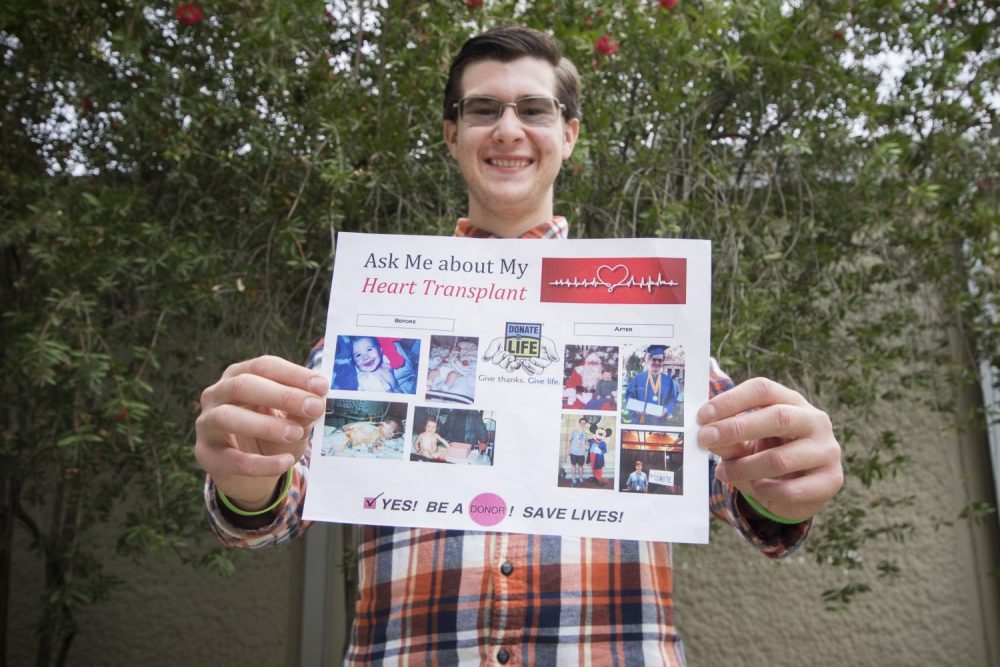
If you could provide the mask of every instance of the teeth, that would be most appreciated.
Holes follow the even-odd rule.
[[[493,165],[498,166],[503,168],[507,168],[524,167],[529,165],[531,161],[523,160],[504,160],[492,159],[491,162]]]

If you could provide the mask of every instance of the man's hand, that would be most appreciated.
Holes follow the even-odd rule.
[[[819,512],[843,485],[840,446],[834,435],[828,415],[810,404],[797,392],[766,378],[755,378],[715,397],[699,409],[697,417],[701,426],[698,442],[722,458],[716,469],[716,476],[752,497],[773,514],[789,520],[805,520]]]
[[[250,511],[264,507],[272,496],[278,479],[304,454],[311,424],[324,413],[328,382],[322,375],[277,357],[263,356],[229,366],[217,383],[204,390],[201,397],[202,412],[196,421],[195,457],[220,488],[237,506]]]

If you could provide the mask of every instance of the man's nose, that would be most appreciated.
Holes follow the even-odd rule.
[[[523,126],[513,106],[504,106],[494,128],[494,137],[499,140],[503,141],[508,140],[515,140],[519,138],[523,138]]]

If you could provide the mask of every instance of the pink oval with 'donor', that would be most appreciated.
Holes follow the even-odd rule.
[[[475,497],[469,502],[468,513],[471,519],[477,524],[481,526],[493,526],[499,523],[506,517],[507,511],[507,505],[503,498],[493,493],[481,493]]]

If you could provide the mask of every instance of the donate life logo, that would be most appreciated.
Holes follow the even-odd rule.
[[[539,358],[541,350],[541,331],[542,325],[538,323],[526,323],[508,322],[505,329],[504,346],[506,352],[513,357]]]
[[[644,304],[686,304],[686,258],[653,258],[543,258],[541,275],[540,302],[571,303]]]
[[[542,336],[542,323],[506,322],[503,336],[491,340],[482,356],[482,360],[494,364],[511,375],[521,370],[529,376],[542,374],[550,364],[561,358],[553,340]]]

